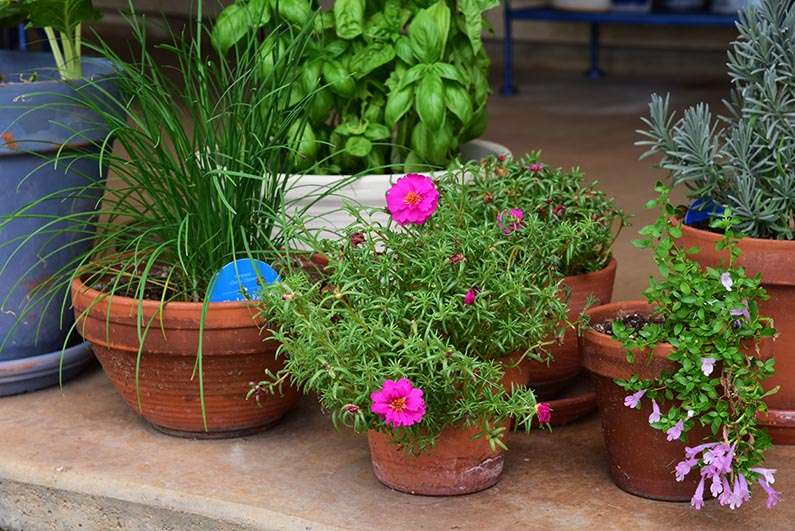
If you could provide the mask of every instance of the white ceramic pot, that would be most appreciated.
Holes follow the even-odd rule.
[[[348,203],[373,208],[382,208],[386,206],[385,195],[391,184],[404,174],[366,175],[358,178],[342,175],[307,175],[298,177],[285,196],[293,208],[300,208],[310,205],[313,200],[313,193],[335,182],[351,181],[338,189],[333,195],[327,195],[308,208],[307,214],[307,226],[313,229],[324,228],[323,236],[332,238],[334,229],[341,230],[355,220],[344,209],[344,205]],[[511,155],[510,150],[505,146],[485,140],[475,140],[461,146],[461,160],[479,160],[490,155]],[[428,176],[442,175],[444,171],[426,172]],[[386,214],[381,218],[377,215],[374,220],[386,221]]]
[[[575,11],[606,11],[610,9],[611,5],[611,0],[553,0],[552,4],[554,8]]]

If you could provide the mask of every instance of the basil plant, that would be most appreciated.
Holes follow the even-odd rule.
[[[330,8],[323,8],[315,0],[238,0],[221,11],[213,29],[213,44],[222,53],[232,53],[249,31],[262,34],[259,67],[265,74],[282,51],[281,34],[271,30],[285,24],[300,28],[314,17],[315,38],[305,51],[301,63],[294,66],[303,72],[294,97],[311,99],[306,123],[295,127],[299,147],[296,157],[302,169],[318,173],[358,173],[366,170],[393,173],[447,166],[457,156],[460,145],[481,135],[487,126],[487,101],[490,91],[487,75],[490,62],[484,50],[481,38],[485,23],[482,13],[500,4],[498,0],[336,0]]]

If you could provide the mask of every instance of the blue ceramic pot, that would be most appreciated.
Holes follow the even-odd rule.
[[[91,243],[91,235],[78,231],[58,233],[64,226],[53,226],[48,232],[24,241],[29,235],[49,222],[45,217],[9,220],[9,215],[34,202],[42,201],[30,210],[30,214],[58,217],[70,214],[91,213],[97,210],[102,196],[107,169],[91,158],[68,158],[72,155],[98,149],[95,144],[108,136],[109,131],[94,112],[77,104],[74,99],[88,97],[112,109],[109,96],[118,97],[118,91],[112,78],[114,69],[108,61],[87,57],[83,61],[85,81],[64,82],[59,79],[50,54],[40,53],[0,51],[0,229],[0,364],[24,358],[42,356],[61,351],[73,318],[68,305],[61,311],[66,289],[54,292],[48,301],[32,304],[37,288],[45,285],[55,275],[66,270],[75,257],[84,252]],[[53,159],[60,149],[61,160],[57,165]]]

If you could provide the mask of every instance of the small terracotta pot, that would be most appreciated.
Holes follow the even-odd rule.
[[[659,344],[650,357],[645,353],[635,354],[636,363],[630,364],[626,359],[626,352],[621,343],[612,337],[589,328],[582,333],[583,364],[591,373],[596,393],[609,460],[610,475],[617,486],[630,493],[647,498],[670,501],[690,501],[699,479],[696,474],[691,474],[682,482],[675,481],[675,465],[684,458],[685,444],[678,441],[668,442],[665,433],[651,427],[648,423],[651,407],[649,400],[642,400],[640,410],[628,408],[624,405],[625,391],[614,383],[614,379],[629,379],[634,373],[645,379],[657,378],[664,370],[675,370],[675,364],[666,358],[673,351],[670,344]],[[608,321],[623,312],[651,313],[652,307],[645,301],[627,301],[596,307],[586,311],[592,323]],[[696,445],[709,434],[709,430],[696,425],[687,435],[690,446]],[[665,411],[672,405],[660,403],[660,407]]]
[[[467,427],[448,427],[440,435],[436,446],[417,455],[411,455],[399,445],[392,442],[389,435],[372,430],[367,433],[373,471],[379,481],[392,489],[411,494],[434,496],[448,496],[468,494],[484,490],[496,484],[503,469],[503,454],[499,446],[494,452],[485,437],[472,438],[482,430],[479,426]]]
[[[548,348],[553,360],[548,364],[532,360],[529,365],[529,384],[540,398],[551,398],[558,394],[575,379],[582,369],[581,356],[576,329],[568,329],[561,343]],[[596,272],[566,277],[563,281],[570,291],[568,303],[569,308],[567,316],[570,321],[576,320],[586,306],[589,296],[595,297],[597,304],[605,304],[611,301],[617,265],[616,259],[612,259],[606,268]]]
[[[739,265],[744,267],[749,275],[762,274],[762,286],[767,290],[770,299],[760,303],[760,313],[773,319],[778,335],[775,345],[775,374],[765,383],[768,389],[780,386],[779,392],[767,398],[769,412],[760,416],[760,424],[767,427],[775,444],[795,444],[795,310],[795,242],[791,241],[759,239],[746,237],[738,241],[742,253],[739,258]],[[728,253],[715,251],[715,244],[723,237],[719,234],[698,229],[681,224],[683,235],[678,243],[682,248],[699,247],[700,251],[691,258],[704,266],[719,267],[728,263]]]
[[[155,316],[143,345],[139,373],[139,393],[136,392],[136,361],[139,345],[136,323],[139,300],[117,296],[107,297],[76,279],[72,283],[71,293],[79,333],[89,341],[106,374],[129,405],[160,431],[174,435],[196,438],[218,438],[238,436],[260,431],[277,421],[296,404],[299,394],[293,387],[285,386],[282,394],[262,396],[259,405],[254,399],[245,400],[250,382],[262,380],[267,368],[275,373],[283,367],[283,362],[275,356],[277,345],[261,333],[262,322],[257,320],[255,308],[248,303],[210,303],[205,319],[202,368],[207,426],[203,423],[198,376],[192,377],[197,354],[202,303],[169,302],[159,317],[160,301],[143,301],[143,323]]]

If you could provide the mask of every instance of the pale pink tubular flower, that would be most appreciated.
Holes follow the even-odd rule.
[[[750,468],[751,471],[761,475],[765,481],[771,485],[775,483],[775,477],[776,469],[762,468],[760,467]]]
[[[626,396],[624,400],[624,404],[625,406],[633,409],[637,407],[640,401],[645,394],[646,390],[641,390],[633,394]]]
[[[694,494],[691,500],[691,504],[696,510],[700,510],[704,504],[703,495],[705,478],[702,476]]]
[[[717,359],[710,357],[705,358],[701,358],[701,369],[702,373],[706,376],[710,376],[714,369],[714,365]]]
[[[673,441],[679,439],[684,429],[684,424],[682,420],[680,420],[672,427],[668,429],[666,433],[667,435],[667,441]]]
[[[775,490],[769,483],[769,482],[762,478],[758,480],[759,485],[764,489],[768,496],[767,501],[767,508],[770,509],[776,505],[781,499],[780,492]]]
[[[396,181],[388,191],[386,195],[387,208],[395,221],[401,225],[413,224],[422,225],[432,216],[437,209],[440,195],[433,182],[429,177],[417,174],[408,174]]]
[[[690,472],[693,467],[698,463],[698,459],[692,458],[694,459],[687,459],[678,463],[675,468],[676,481],[681,482]]]
[[[651,424],[655,423],[660,421],[661,417],[661,412],[659,406],[656,401],[657,400],[652,399],[652,412],[649,416],[648,421]]]
[[[396,381],[386,379],[381,389],[371,393],[371,410],[385,421],[388,426],[397,427],[407,427],[421,422],[426,412],[426,405],[423,398],[423,391],[413,386],[412,382],[406,378],[402,378]]]
[[[731,275],[728,271],[723,273],[722,273],[720,277],[720,281],[724,288],[728,291],[732,291],[733,281]]]

